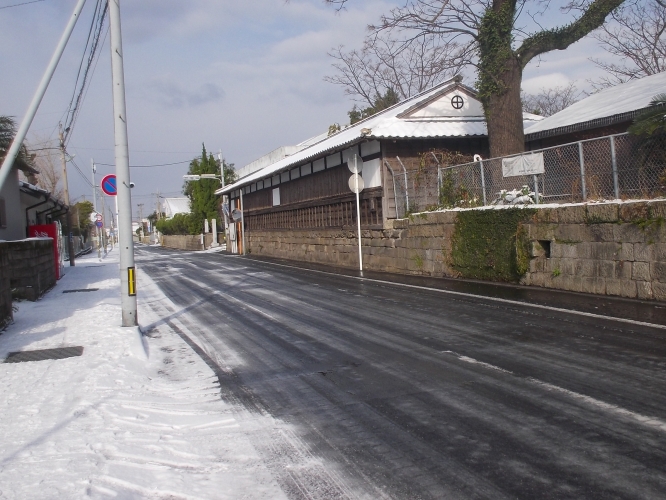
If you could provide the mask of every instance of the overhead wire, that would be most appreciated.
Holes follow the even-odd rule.
[[[64,142],[66,146],[68,140],[80,112],[82,101],[84,97],[84,90],[87,94],[86,86],[88,82],[88,75],[95,62],[99,60],[98,55],[99,44],[108,8],[107,2],[103,0],[98,0],[95,6],[93,17],[77,74],[74,89],[65,121],[64,130],[65,137]],[[81,75],[84,62],[86,62],[82,79]],[[86,54],[88,53],[87,62],[86,61]],[[79,80],[82,81],[79,88]]]
[[[32,0],[24,2],[21,3],[4,6],[0,7],[0,10],[3,9],[21,6],[29,4],[36,3],[44,1],[45,0]]]
[[[189,163],[193,160],[185,160],[177,162],[161,164],[147,165],[130,165],[130,168],[149,168],[167,166],[179,165],[180,164]],[[96,162],[97,165],[108,166],[115,166],[115,164],[97,163]]]
[[[80,167],[77,165],[72,156],[71,155],[68,161],[75,167],[75,168],[81,176],[90,187],[94,187],[88,176],[84,174]]]

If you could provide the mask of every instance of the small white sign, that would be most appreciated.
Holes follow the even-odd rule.
[[[363,160],[357,155],[355,154],[347,160],[347,164],[348,168],[352,173],[356,174],[360,174],[363,169]]]
[[[348,184],[351,191],[358,194],[364,189],[364,180],[359,174],[355,173],[349,179]]]
[[[534,175],[541,174],[545,172],[543,153],[534,153],[508,158],[502,158],[502,165],[503,177],[521,176],[528,175]]]

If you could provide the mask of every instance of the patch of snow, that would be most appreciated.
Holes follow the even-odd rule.
[[[102,261],[92,256],[81,257],[51,291],[36,302],[21,302],[14,321],[0,337],[0,358],[5,358],[9,352],[70,346],[84,346],[83,356],[57,360],[0,364],[0,497],[5,498],[199,498],[285,498],[283,493],[247,435],[247,425],[257,426],[253,418],[243,419],[235,408],[221,400],[218,379],[205,362],[148,307],[140,306],[138,315],[144,325],[152,325],[150,336],[140,339],[137,328],[121,328],[118,252],[112,252]],[[138,268],[140,304],[165,298]],[[94,292],[62,294],[65,289],[99,288]]]

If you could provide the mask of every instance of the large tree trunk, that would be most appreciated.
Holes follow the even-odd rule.
[[[522,119],[522,106],[520,98],[520,89],[522,77],[522,67],[521,62],[512,49],[513,35],[512,31],[515,16],[516,0],[493,0],[492,5],[484,14],[478,31],[479,54],[478,79],[477,84],[479,97],[483,105],[487,124],[491,158],[524,151],[524,135]]]
[[[504,90],[489,95],[485,103],[485,110],[489,140],[490,153],[491,157],[503,156],[524,151],[524,133],[522,115],[522,105],[520,95],[522,76],[522,71],[520,63],[515,57],[510,57],[505,64],[505,69],[499,77],[500,85]]]

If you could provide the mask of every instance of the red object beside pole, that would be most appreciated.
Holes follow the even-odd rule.
[[[53,239],[53,248],[55,263],[55,271],[57,280],[61,279],[62,275],[62,270],[60,265],[59,241],[58,223],[51,223],[53,224],[34,225],[29,227],[29,237],[47,237]]]

